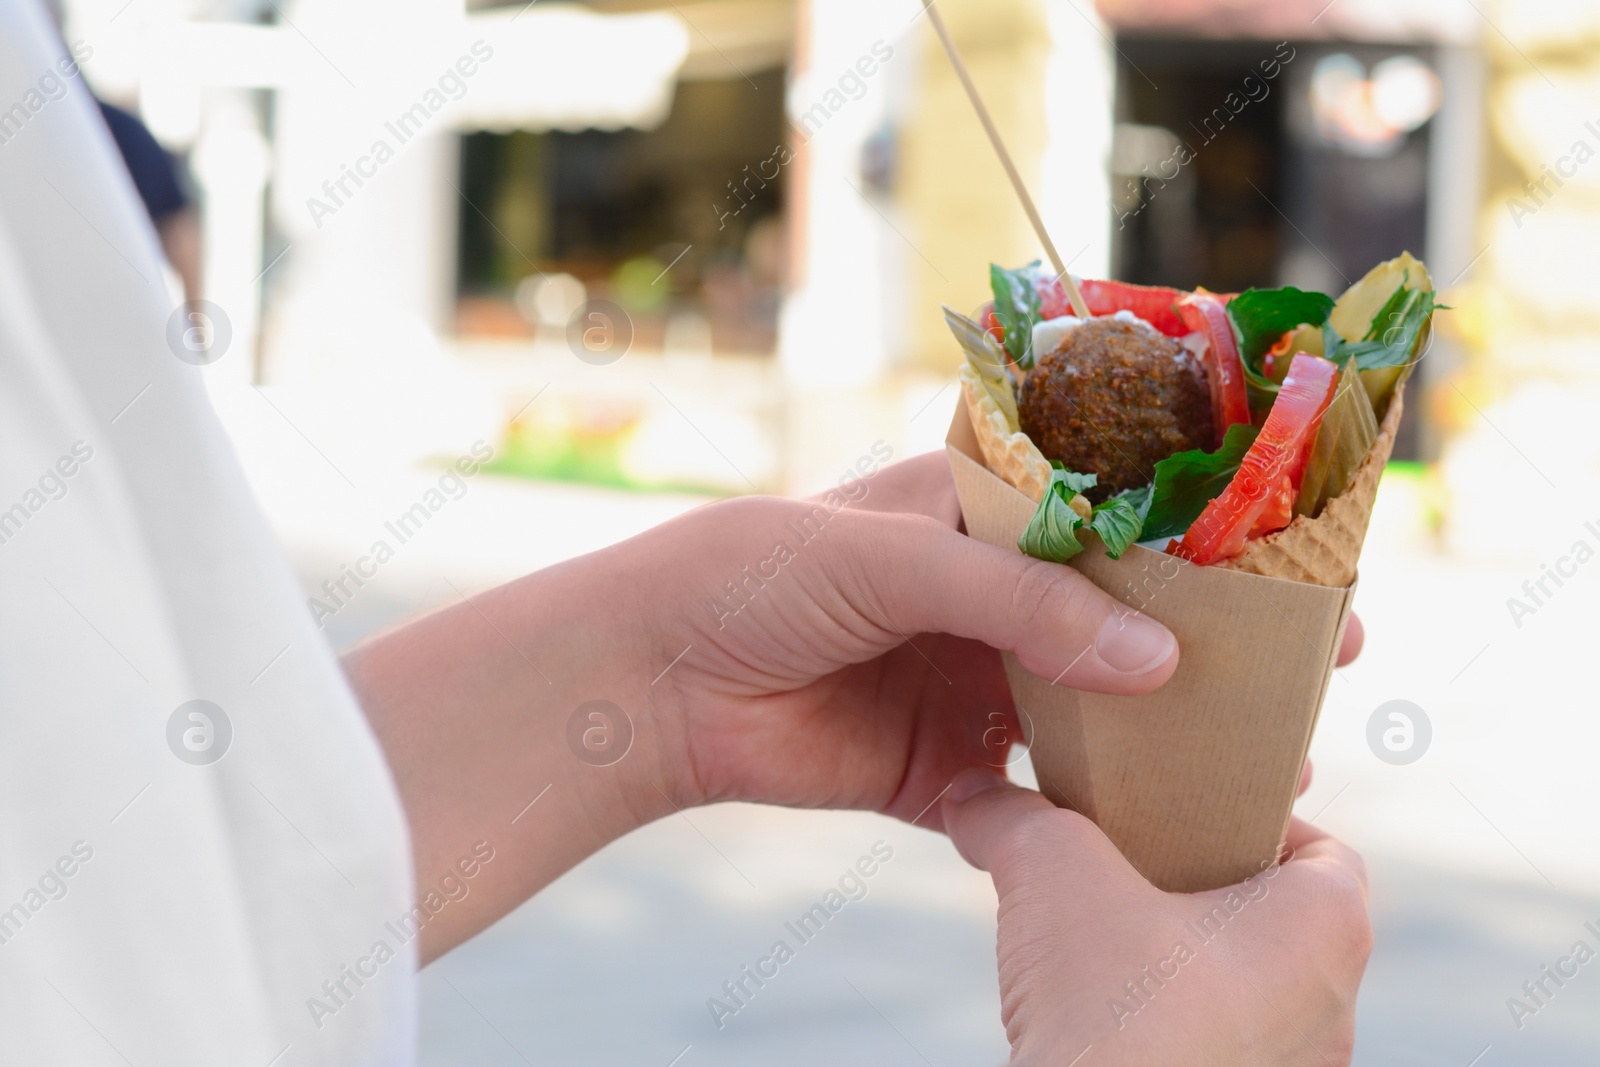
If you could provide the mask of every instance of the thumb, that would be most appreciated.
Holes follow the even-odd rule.
[[[1037,826],[1044,825],[1058,809],[1039,793],[1016,786],[1001,775],[987,768],[971,768],[957,775],[945,795],[942,814],[944,829],[961,855],[976,868],[992,873],[1016,850],[1016,834],[1028,821]]]
[[[1178,663],[1177,641],[1163,625],[1113,599],[1071,568],[979,542],[926,518],[898,515],[860,515],[839,544],[865,574],[865,584],[886,615],[905,633],[940,632],[980,641],[1016,655],[1023,667],[1038,676],[1072,688],[1118,694],[1138,694],[1154,690],[1169,680]],[[870,607],[864,615],[878,617]]]
[[[1035,931],[1108,930],[1122,924],[1143,905],[1160,895],[1128,862],[1100,829],[1079,813],[1056,807],[1039,793],[1016,786],[990,770],[976,767],[958,774],[947,793],[941,815],[946,832],[964,858],[991,875],[1000,898],[1025,909],[1024,927]]]
[[[1036,791],[1019,787],[988,768],[972,768],[957,775],[946,794],[942,815],[944,829],[962,856],[976,867],[991,873],[1002,896],[1025,880],[1042,881],[1069,895],[1073,887],[1116,887],[1128,893],[1150,888],[1096,825],[1078,813],[1057,807]]]

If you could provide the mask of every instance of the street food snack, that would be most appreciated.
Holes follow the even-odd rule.
[[[1161,690],[1137,697],[1075,691],[1062,682],[1079,650],[1063,649],[1060,676],[1040,678],[1002,656],[1041,793],[1095,821],[1146,879],[1168,891],[1200,891],[1237,883],[1277,862],[1301,772],[1349,614],[1362,540],[1401,413],[1405,379],[1426,348],[1434,302],[1431,279],[1421,263],[1404,254],[1374,269],[1338,299],[1290,288],[1218,294],[1080,281],[1088,316],[1071,315],[1052,275],[1036,267],[991,272],[996,301],[971,319],[945,308],[946,319],[967,357],[947,449],[968,533],[976,539],[1070,566],[1134,613],[1147,613],[1175,633],[1181,651],[1177,670]],[[1256,652],[1272,648],[1270,670]]]
[[[961,372],[963,394],[986,461],[992,469],[1039,505],[1020,546],[1031,555],[1064,563],[1082,550],[1091,532],[1115,559],[1132,543],[1145,542],[1188,561],[1333,586],[1351,583],[1377,483],[1398,426],[1404,384],[1430,336],[1435,294],[1424,264],[1404,254],[1376,267],[1337,299],[1289,287],[1222,295],[1090,280],[1079,283],[1092,317],[1072,316],[1062,284],[1035,263],[1016,271],[991,268],[994,299],[973,321],[946,308],[946,318],[969,360]]]

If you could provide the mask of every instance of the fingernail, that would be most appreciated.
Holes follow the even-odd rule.
[[[1100,659],[1117,671],[1127,674],[1144,674],[1168,660],[1176,649],[1176,640],[1170,631],[1158,622],[1135,612],[1113,613],[1102,626],[1096,639],[1096,651]]]
[[[963,772],[956,777],[949,788],[947,795],[952,802],[960,804],[979,794],[1005,785],[1007,780],[992,771],[975,767]]]

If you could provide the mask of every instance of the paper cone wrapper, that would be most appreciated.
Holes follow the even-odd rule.
[[[1277,862],[1318,713],[1330,680],[1355,588],[1356,560],[1401,409],[1398,394],[1383,422],[1378,440],[1347,492],[1329,503],[1317,520],[1300,519],[1223,566],[1200,566],[1134,545],[1116,562],[1096,543],[1068,564],[1114,598],[1166,625],[1180,641],[1180,665],[1171,680],[1154,694],[1118,697],[1071,690],[1031,674],[1006,653],[1004,664],[1041,790],[1048,798],[1093,820],[1139,872],[1161,890],[1195,892],[1235,884]],[[969,536],[1014,551],[1035,509],[1035,501],[987,468],[966,404],[961,402],[947,440],[947,449]],[[1061,649],[1063,671],[1082,649]]]

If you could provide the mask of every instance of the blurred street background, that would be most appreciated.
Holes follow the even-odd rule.
[[[1018,266],[1041,253],[916,0],[600,0],[503,4],[422,0],[66,0],[65,30],[97,95],[136,114],[180,164],[198,211],[200,291],[230,335],[225,354],[201,371],[255,487],[336,647],[530,570],[615,542],[700,503],[738,493],[817,491],[883,440],[898,458],[940,447],[953,408],[958,355],[938,311],[986,300],[988,263]],[[1069,266],[1079,275],[1218,290],[1289,284],[1336,294],[1375,263],[1408,249],[1426,260],[1449,306],[1407,395],[1406,425],[1368,537],[1356,607],[1368,627],[1366,654],[1334,679],[1312,751],[1317,778],[1297,810],[1367,855],[1378,940],[1362,999],[1358,1065],[1558,1066],[1600,1063],[1600,963],[1588,963],[1534,1005],[1523,988],[1583,941],[1600,950],[1600,703],[1594,682],[1600,539],[1600,306],[1594,299],[1600,227],[1600,3],[1595,0],[940,0],[940,6]],[[727,806],[672,817],[608,848],[491,930],[423,972],[422,1062],[431,1065],[1000,1064],[1007,1056],[993,971],[994,894],[939,836],[871,816]],[[869,892],[719,1030],[705,1003],[880,839],[895,851]],[[357,589],[331,603],[326,590],[479,441],[495,456]],[[1393,765],[1369,746],[1369,721],[1393,700],[1411,701],[1420,757]]]

